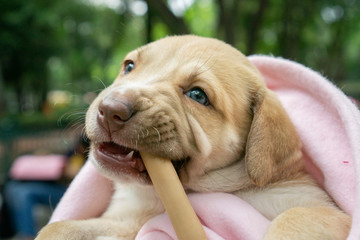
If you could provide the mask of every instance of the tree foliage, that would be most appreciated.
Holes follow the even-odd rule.
[[[143,44],[167,35],[192,33],[221,39],[233,45],[246,54],[271,54],[289,58],[304,64],[324,74],[342,88],[359,80],[360,70],[360,2],[356,0],[321,0],[317,1],[263,0],[250,1],[240,0],[200,0],[196,1],[186,0],[118,0],[115,6],[99,5],[99,0],[34,0],[30,1],[14,0],[10,1],[0,0],[0,112],[11,112],[15,113],[41,110],[45,103],[50,90],[67,90],[76,94],[99,90],[110,83],[117,74],[123,57],[126,52]],[[180,10],[175,4],[183,4]],[[351,92],[356,95],[360,92]]]

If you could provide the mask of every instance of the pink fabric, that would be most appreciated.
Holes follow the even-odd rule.
[[[15,160],[11,167],[10,172],[10,178],[18,180],[58,180],[62,175],[64,167],[66,163],[66,156],[62,155],[24,155],[15,159]]]
[[[100,216],[107,208],[113,192],[111,181],[99,174],[90,161],[87,161],[84,166],[72,182],[51,216],[50,222],[54,222],[67,219],[75,219],[80,220]]]
[[[222,193],[209,193],[203,194],[196,193],[192,194],[189,194],[190,201],[204,227],[208,240],[233,239],[262,239],[265,232],[270,222],[250,205],[246,202],[233,195]],[[168,217],[165,213],[152,219],[146,223],[140,231],[136,239],[139,240],[177,239],[175,233]]]
[[[352,227],[348,240],[360,239],[360,113],[353,103],[338,89],[322,76],[315,72],[299,64],[285,59],[266,56],[250,56],[250,60],[261,72],[269,88],[276,92],[295,125],[304,145],[303,149],[309,171],[335,200],[341,208],[353,217]],[[204,226],[208,239],[262,239],[268,225],[269,221],[247,203],[231,195],[220,193],[212,193],[210,194],[189,194],[190,201]],[[72,212],[79,207],[79,203],[73,203],[72,199],[84,199],[97,197],[96,208],[104,210],[109,200],[111,191],[109,187],[110,183],[106,181],[95,182],[90,179],[99,178],[95,171],[84,170],[76,178],[67,195],[53,215],[52,221],[64,219],[78,219],[76,214],[63,214],[63,210]],[[163,214],[152,219],[144,225],[136,239],[176,239],[174,232],[167,216]],[[84,191],[80,184],[86,185],[88,181],[91,181],[92,192]],[[94,208],[94,204],[82,203],[82,210]],[[94,217],[92,212],[86,212],[80,217],[85,218]],[[109,192],[103,195],[97,194],[97,190],[104,192],[104,186]],[[88,164],[84,167],[88,169],[94,168]]]

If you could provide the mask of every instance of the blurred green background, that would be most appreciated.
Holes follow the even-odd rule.
[[[31,147],[22,149],[18,142],[24,139],[35,141],[41,137],[47,139],[49,131],[60,130],[60,138],[81,130],[86,108],[97,93],[112,82],[119,70],[122,59],[127,52],[146,43],[168,35],[192,33],[221,39],[233,45],[246,54],[270,54],[291,59],[310,67],[326,76],[349,95],[356,98],[360,98],[360,0],[305,0],[301,1],[281,0],[155,0],[15,0],[0,0],[0,152],[1,168],[0,183],[6,176],[6,172],[13,158],[22,153],[32,151]],[[45,146],[50,151],[63,151],[62,147],[58,149]],[[61,142],[69,144],[67,140]]]

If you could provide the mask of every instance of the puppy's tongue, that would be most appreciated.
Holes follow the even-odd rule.
[[[142,160],[139,152],[133,149],[128,148],[123,146],[121,146],[113,142],[105,142],[100,144],[99,149],[101,152],[119,163],[120,164],[128,164],[133,168],[137,169],[140,172],[142,172],[146,170],[146,169]]]

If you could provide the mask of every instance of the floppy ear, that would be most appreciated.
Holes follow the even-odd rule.
[[[277,180],[283,177],[290,176],[294,171],[298,170],[301,164],[301,143],[297,135],[295,128],[292,123],[277,97],[273,92],[265,88],[261,88],[257,93],[253,102],[253,119],[247,140],[245,160],[246,168],[251,181],[258,186],[263,186],[273,180]]]

